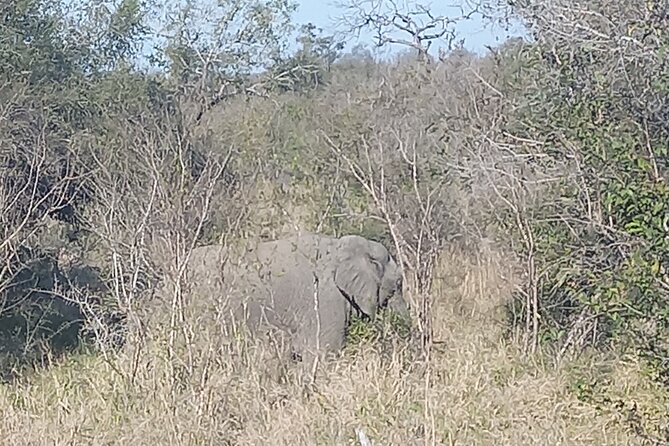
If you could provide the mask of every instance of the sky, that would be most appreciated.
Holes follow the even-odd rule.
[[[509,37],[525,35],[522,26],[516,22],[510,30],[503,29],[500,25],[493,26],[479,15],[475,15],[471,19],[458,21],[455,26],[457,40],[464,39],[464,47],[469,50],[482,55],[488,52],[486,46],[494,47],[500,44]],[[298,4],[298,8],[292,17],[292,23],[296,25],[306,24],[310,22],[316,26],[323,29],[325,35],[331,35],[336,32],[335,19],[345,12],[337,6],[335,2],[358,2],[363,3],[370,0],[293,0]],[[504,0],[393,0],[399,4],[409,3],[414,5],[418,3],[426,7],[436,16],[441,15],[453,18],[462,16],[463,12],[459,6],[468,2],[478,1],[491,2]],[[356,44],[361,43],[371,50],[376,57],[385,58],[407,48],[395,44],[382,49],[375,48],[372,32],[361,33],[358,39],[349,36],[344,51],[350,51]],[[138,59],[138,65],[146,67],[153,66],[147,62],[146,56],[152,52],[153,46],[160,43],[155,39],[148,39],[144,44]],[[445,43],[433,42],[430,52],[435,55],[439,47],[445,47]],[[294,35],[291,47],[296,50],[298,45],[294,38],[298,35]],[[390,0],[379,0],[388,6]],[[457,6],[444,6],[448,2]],[[219,0],[210,0],[214,5]],[[183,0],[175,0],[177,4]],[[206,6],[201,12],[206,11]],[[465,8],[465,13],[470,11]]]
[[[516,22],[508,32],[498,25],[494,27],[484,21],[478,15],[469,20],[458,23],[455,28],[460,39],[464,39],[464,47],[479,54],[486,51],[485,45],[495,46],[500,44],[509,37],[524,35],[522,26]],[[332,0],[297,0],[299,7],[294,17],[297,23],[305,23],[310,22],[326,31],[334,30],[333,19],[341,14],[342,10],[337,8]],[[449,17],[457,17],[462,15],[461,8],[444,6],[445,0],[438,1],[431,1],[427,0],[419,3],[426,5],[434,14],[445,15]],[[360,43],[372,43],[372,35],[368,33],[360,36]],[[349,41],[347,46],[348,50],[358,42]],[[462,0],[449,0],[451,4],[463,3]]]

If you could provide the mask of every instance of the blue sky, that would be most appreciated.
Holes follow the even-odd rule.
[[[458,40],[463,39],[465,48],[476,53],[483,54],[487,52],[485,46],[495,46],[500,44],[509,37],[523,35],[522,25],[516,24],[508,31],[503,29],[498,25],[494,26],[483,20],[479,14],[466,21],[459,21],[455,27]],[[326,35],[335,32],[335,19],[344,12],[335,5],[335,0],[295,0],[298,4],[298,9],[294,14],[292,18],[295,25],[305,24],[310,22],[323,29]],[[458,7],[444,6],[445,1],[449,1],[456,4],[468,2],[472,0],[395,0],[398,3],[419,3],[429,8],[434,15],[442,15],[453,18],[461,16],[463,12]],[[368,47],[378,57],[384,58],[400,50],[406,50],[406,48],[396,45],[379,50],[374,48],[374,41],[371,33],[362,34],[357,41],[353,36],[347,42],[345,51],[350,51],[356,44],[361,43]],[[137,63],[144,66],[146,61],[143,57],[151,52],[152,47],[163,40],[155,37],[145,41]],[[430,51],[435,54],[438,48],[443,45],[434,41]],[[295,50],[297,45],[294,34],[291,45]],[[215,5],[218,0],[208,0]],[[173,0],[178,4],[183,0]],[[357,0],[338,0],[352,2]],[[474,0],[492,2],[493,0]],[[205,17],[206,21],[212,17]],[[206,0],[202,4],[207,4]]]
[[[480,53],[485,51],[485,45],[495,46],[501,43],[509,37],[523,35],[523,29],[518,23],[509,31],[504,30],[499,26],[492,27],[478,15],[467,21],[461,22],[456,26],[458,36],[465,39],[464,45],[467,49]],[[327,31],[333,30],[333,19],[343,12],[335,6],[333,0],[297,0],[299,7],[295,17],[296,22],[301,23],[311,22]],[[446,2],[432,1],[429,9],[435,14],[445,15],[451,17],[456,17],[462,14],[459,8],[438,5]],[[372,43],[371,34],[360,36],[360,43]],[[348,49],[359,42],[352,41],[347,45]],[[430,6],[429,0],[419,3]],[[451,5],[459,0],[451,0]]]

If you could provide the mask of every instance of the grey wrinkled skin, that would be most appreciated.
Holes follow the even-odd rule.
[[[408,307],[402,296],[402,275],[399,267],[383,245],[354,235],[337,238],[308,233],[270,242],[262,242],[245,252],[240,259],[221,246],[203,246],[192,251],[188,264],[186,279],[192,285],[188,296],[193,299],[213,299],[225,308],[224,313],[243,323],[253,332],[265,327],[279,328],[289,334],[294,352],[301,356],[327,351],[337,351],[344,346],[346,330],[353,314],[374,320],[379,308],[387,307],[406,318],[410,317]]]

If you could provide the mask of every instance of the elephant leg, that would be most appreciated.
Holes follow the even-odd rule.
[[[303,367],[311,368],[316,360],[329,353],[338,352],[344,347],[346,323],[345,313],[335,318],[331,308],[327,308],[328,311],[320,311],[319,318],[316,317],[304,320],[297,329],[292,339],[291,345],[294,359],[301,363]]]

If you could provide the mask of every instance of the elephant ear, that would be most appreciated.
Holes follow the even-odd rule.
[[[340,238],[337,254],[334,258],[334,278],[336,286],[357,312],[364,317],[374,318],[378,307],[378,295],[381,278],[383,273],[381,265],[371,257],[368,246],[369,242],[364,238],[356,236],[348,236]]]

